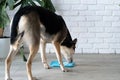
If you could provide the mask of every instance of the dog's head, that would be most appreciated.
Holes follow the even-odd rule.
[[[73,55],[75,52],[76,45],[77,39],[76,38],[70,42],[66,43],[67,44],[63,46],[62,44],[61,47],[61,51],[64,57],[68,63],[74,62],[73,61]]]

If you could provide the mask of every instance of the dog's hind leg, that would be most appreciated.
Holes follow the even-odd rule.
[[[24,34],[24,32],[20,33],[16,38],[16,42],[15,40],[13,44],[11,42],[9,53],[5,61],[5,80],[11,80],[10,75],[10,68],[12,61],[19,49],[22,42],[22,38]]]
[[[29,46],[30,53],[28,59],[27,63],[26,64],[27,71],[28,79],[29,80],[34,80],[33,76],[32,75],[31,66],[32,68],[32,63],[33,59],[38,51],[39,47],[39,44],[33,44]]]
[[[60,43],[58,42],[52,42],[54,45],[56,53],[57,58],[60,65],[60,67],[63,72],[67,72],[67,71],[64,67],[62,60],[62,57],[60,49]]]
[[[40,52],[41,56],[41,59],[45,69],[49,69],[50,68],[47,62],[46,53],[45,52],[46,46],[46,42],[41,39],[40,42],[40,48],[41,54]]]
[[[9,53],[5,61],[5,80],[12,80],[10,77],[10,67],[13,59],[18,51],[19,47],[19,46],[12,45],[11,44]]]

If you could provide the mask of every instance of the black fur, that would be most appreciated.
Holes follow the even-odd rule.
[[[52,35],[55,34],[60,31],[63,27],[63,26],[67,28],[65,23],[62,17],[58,15],[53,12],[41,7],[35,6],[26,6],[28,7],[21,8],[15,15],[12,23],[11,34],[11,43],[12,45],[15,41],[18,34],[17,31],[19,21],[21,16],[29,13],[34,11],[35,12],[39,15],[40,20],[42,23],[46,28],[46,32]],[[68,31],[66,39],[65,39],[61,45],[64,45],[62,46],[66,45],[67,47],[71,47],[72,45],[72,39],[70,35],[69,31]]]
[[[72,39],[70,34],[69,31],[67,31],[67,35],[65,39],[61,44],[62,46],[66,46],[69,47],[69,48],[73,46]]]
[[[15,41],[18,34],[17,30],[18,26],[19,18],[20,20],[21,15],[17,15],[17,17],[15,14],[15,18],[14,16],[13,21],[11,27],[11,35],[10,42],[12,45]]]

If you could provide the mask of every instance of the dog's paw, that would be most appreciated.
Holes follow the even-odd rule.
[[[67,69],[63,69],[62,72],[69,72],[69,70]]]
[[[40,80],[38,79],[35,77],[34,76],[32,80]]]
[[[50,69],[49,65],[48,64],[44,64],[44,68],[46,69]]]
[[[32,80],[37,80],[37,78],[35,77],[33,77]]]
[[[10,78],[8,79],[4,79],[7,80],[13,80]]]

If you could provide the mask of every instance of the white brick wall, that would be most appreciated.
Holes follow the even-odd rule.
[[[58,13],[63,16],[68,27],[73,38],[78,38],[77,48],[76,49],[76,53],[99,53],[99,54],[103,53],[107,53],[120,54],[120,8],[119,3],[120,5],[120,0],[52,0],[53,3]],[[54,52],[53,47],[54,46],[48,45],[47,50],[47,52]],[[11,15],[13,16],[12,13]]]
[[[78,39],[77,48],[76,53],[108,53],[119,54],[120,52],[120,8],[119,3],[120,5],[120,0],[52,0],[58,13],[62,15],[64,18],[70,31],[73,38],[77,37]]]

